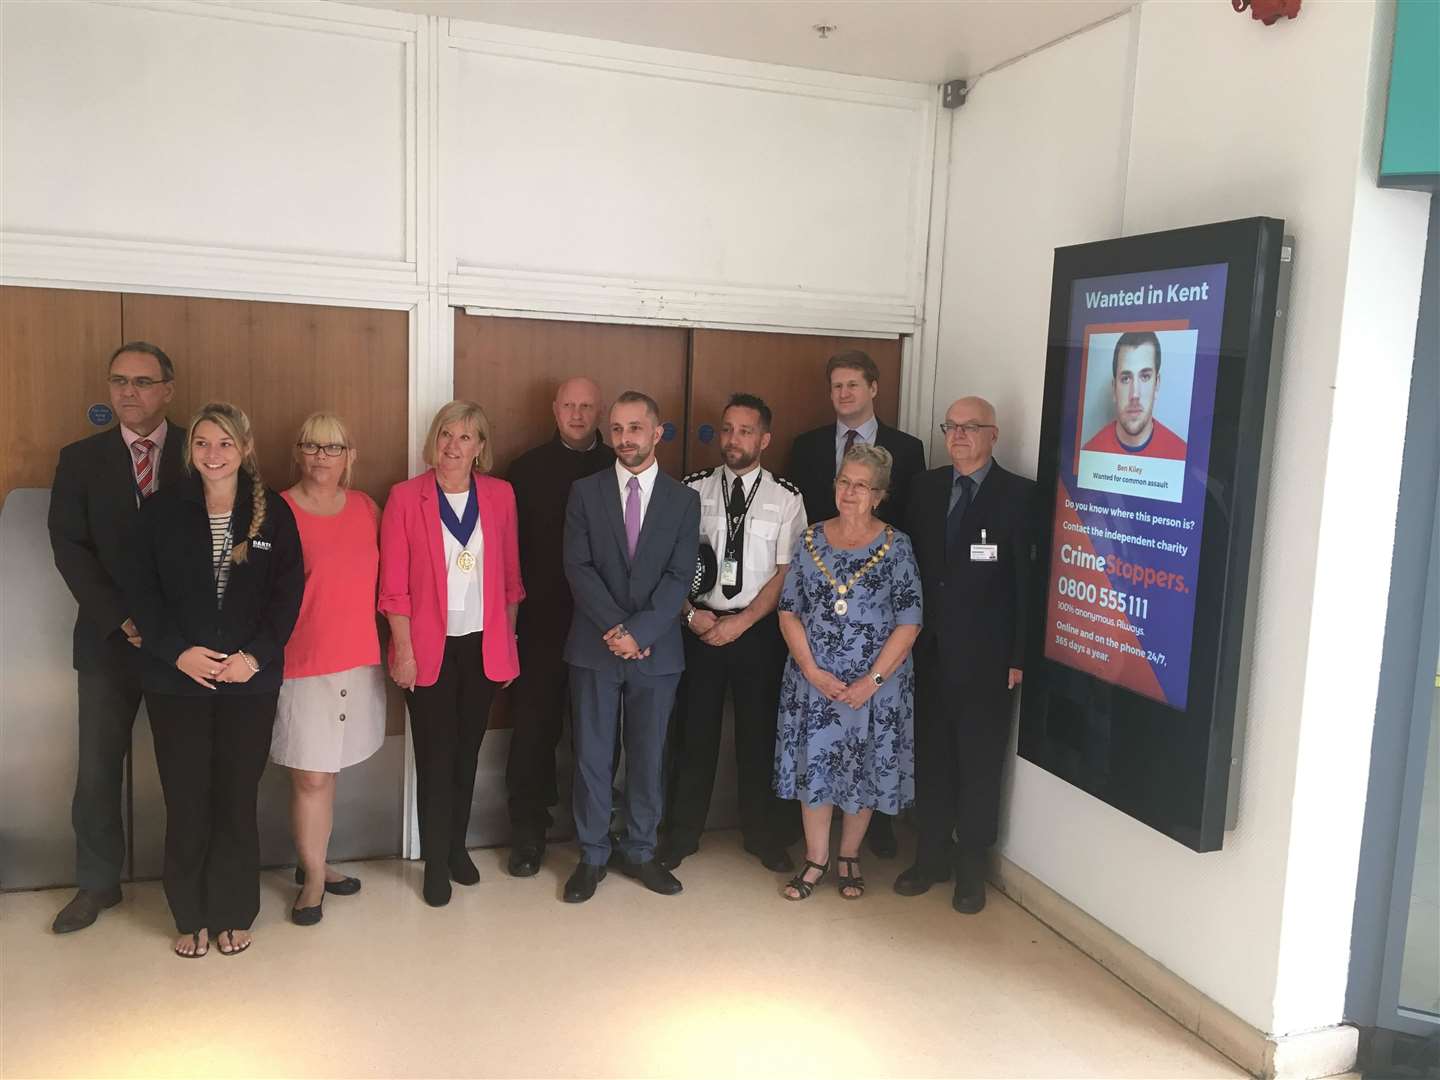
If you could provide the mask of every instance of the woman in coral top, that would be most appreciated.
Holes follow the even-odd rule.
[[[467,886],[479,882],[479,873],[465,849],[478,757],[494,693],[519,675],[515,635],[517,609],[524,595],[519,566],[515,498],[509,483],[486,475],[493,464],[488,418],[476,402],[452,401],[437,413],[426,436],[425,459],[431,470],[392,487],[382,519],[379,610],[387,615],[392,633],[389,662],[392,678],[406,693],[416,765],[419,830],[425,865],[423,895],[433,907],[449,903],[452,880]]]
[[[378,509],[368,496],[349,487],[357,452],[343,422],[333,414],[315,413],[302,424],[294,451],[300,479],[282,495],[297,522],[304,557],[305,583],[299,618],[285,649],[285,672],[271,744],[271,760],[290,769],[292,830],[298,857],[296,880],[302,887],[292,907],[291,920],[304,927],[320,922],[324,894],[350,895],[360,890],[360,881],[332,870],[326,862],[338,772],[373,755],[383,743],[385,728],[385,688],[374,608],[378,573]]]

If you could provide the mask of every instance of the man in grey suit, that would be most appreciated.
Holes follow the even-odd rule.
[[[680,893],[682,884],[653,860],[663,806],[663,751],[670,714],[685,660],[679,617],[694,575],[699,537],[699,502],[696,492],[660,471],[654,454],[662,428],[657,402],[641,392],[621,393],[610,411],[611,444],[617,458],[615,466],[574,482],[565,512],[564,567],[576,605],[565,649],[570,675],[575,762],[573,805],[581,861],[565,885],[564,901],[577,904],[591,898],[609,863],[659,894]],[[626,834],[612,859],[610,833],[615,744],[622,704],[626,774],[625,807]]]

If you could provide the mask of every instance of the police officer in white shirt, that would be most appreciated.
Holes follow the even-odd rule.
[[[774,872],[790,872],[794,868],[786,847],[798,833],[787,806],[773,795],[772,783],[779,695],[786,652],[775,614],[788,561],[807,524],[803,498],[797,486],[761,468],[760,456],[770,442],[771,410],[761,398],[748,394],[733,394],[722,415],[720,446],[725,465],[689,474],[683,481],[699,493],[701,544],[716,552],[717,572],[714,586],[684,608],[686,665],[671,731],[672,771],[666,830],[655,860],[668,870],[696,851],[708,814],[718,757],[726,687],[732,694],[740,824],[746,849]]]

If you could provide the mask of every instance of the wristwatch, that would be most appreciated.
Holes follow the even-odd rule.
[[[872,671],[869,674],[876,687],[882,686],[886,680],[884,676],[877,671]]]
[[[687,626],[693,626],[693,619],[697,609],[692,606],[685,614],[684,617]]]

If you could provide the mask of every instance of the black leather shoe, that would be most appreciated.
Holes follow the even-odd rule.
[[[634,863],[620,857],[616,862],[617,869],[626,876],[640,881],[647,889],[662,895],[674,895],[682,892],[683,886],[673,874],[659,866],[653,858],[641,863]]]
[[[948,871],[938,877],[928,873],[917,863],[908,868],[897,877],[893,886],[896,893],[903,896],[918,896],[928,891],[933,884],[950,880],[951,875]]]
[[[507,868],[510,875],[516,877],[527,877],[536,875],[543,859],[544,848],[536,845],[526,844],[512,847],[507,864]]]
[[[582,903],[592,898],[600,881],[607,875],[606,867],[580,862],[565,884],[563,899],[565,903]]]
[[[323,892],[321,904],[309,907],[292,906],[291,913],[291,921],[298,926],[312,926],[318,924],[323,917]],[[299,897],[298,895],[295,902],[298,906]]]
[[[347,896],[357,894],[362,888],[360,879],[351,876],[347,876],[338,881],[325,881],[324,892],[334,895]],[[294,877],[295,883],[301,887],[305,884],[306,876],[303,868],[297,866]]]
[[[462,848],[451,853],[448,861],[450,876],[456,883],[466,886],[472,886],[480,882],[480,873],[470,857],[468,851]]]
[[[986,864],[983,852],[967,852],[961,852],[956,861],[956,881],[952,904],[955,910],[963,914],[975,914],[984,909],[986,901],[985,884],[985,870]]]
[[[425,863],[423,887],[422,891],[425,901],[432,906],[437,907],[448,905],[452,895],[451,880],[448,862],[442,863],[437,860],[427,860]]]
[[[867,833],[867,845],[872,853],[878,857],[886,859],[894,858],[899,853],[891,816],[875,812],[872,817]]]
[[[101,910],[112,907],[120,903],[122,896],[120,887],[116,886],[112,889],[103,891],[84,889],[78,890],[75,896],[57,915],[52,924],[53,932],[59,934],[72,932],[88,927],[96,921]]]
[[[795,866],[794,861],[783,846],[766,844],[767,845],[744,843],[744,850],[757,858],[766,869],[776,873],[793,873]]]
[[[682,863],[684,859],[697,852],[698,848],[694,847],[684,850],[677,846],[663,844],[656,850],[653,860],[660,868],[666,871],[671,871],[677,868]],[[613,858],[618,860],[622,858],[618,853]]]

